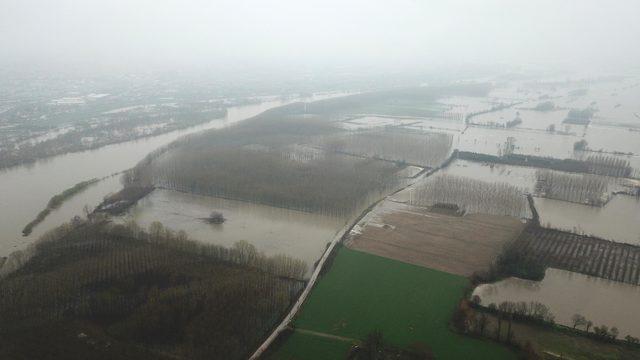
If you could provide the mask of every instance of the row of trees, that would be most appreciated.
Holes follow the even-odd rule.
[[[580,328],[588,334],[592,326],[593,326],[593,336],[600,338],[604,340],[608,340],[612,341],[617,339],[619,335],[619,330],[615,327],[610,328],[606,325],[594,326],[592,321],[589,320],[580,314],[574,314],[571,319],[573,329],[578,329]],[[630,335],[626,335],[624,339],[627,343],[636,345],[640,343],[640,339],[636,337]]]
[[[55,195],[50,199],[45,208],[40,212],[38,214],[35,219],[30,222],[24,227],[22,232],[24,236],[28,236],[38,224],[42,222],[50,213],[52,211],[60,207],[66,200],[83,191],[91,185],[97,183],[100,179],[96,178],[78,183],[60,193]]]
[[[536,185],[535,189],[538,196],[597,206],[602,206],[608,201],[608,187],[609,183],[608,179],[600,176],[587,174],[571,174],[561,173],[549,170],[536,170]]]
[[[439,133],[431,133],[421,134],[399,130],[391,128],[381,130],[374,130],[356,131],[344,136],[331,137],[325,140],[323,146],[329,150],[374,158],[378,158],[429,167],[437,167],[450,155],[453,138],[451,134]]]
[[[497,323],[495,329],[495,336],[498,341],[501,341],[502,328],[505,321],[507,327],[505,341],[509,344],[513,339],[512,324],[514,320],[554,325],[555,323],[555,317],[551,312],[549,307],[539,302],[522,302],[505,301],[498,304],[492,303],[482,309],[496,316]],[[606,325],[594,326],[593,322],[578,314],[574,314],[571,319],[572,330],[583,331],[591,336],[601,340],[610,341],[616,341],[619,335],[619,330],[615,327],[610,328]],[[480,335],[484,336],[489,324],[489,319],[482,310],[478,316],[473,315],[467,316],[467,328],[474,331]],[[639,339],[630,335],[626,335],[624,339],[629,344],[636,345],[640,343]],[[480,308],[481,301],[479,296],[474,295],[471,300],[471,306],[475,308]]]
[[[498,156],[462,151],[458,152],[458,158],[473,161],[477,161],[499,163],[513,165],[535,167],[571,172],[577,172],[616,177],[628,177],[632,175],[632,169],[628,160],[625,160],[618,157],[602,155],[590,155],[585,160],[569,159],[559,159],[529,155],[517,154],[510,153],[508,150],[509,141],[505,145],[505,154],[502,156]]]
[[[632,175],[632,170],[629,160],[622,159],[617,157],[598,154],[599,155],[590,155],[585,160],[589,168],[589,172],[594,174],[618,177],[628,177]]]
[[[481,213],[511,216],[519,218],[531,218],[531,212],[523,190],[505,183],[490,183],[468,178],[449,175],[438,175],[427,179],[415,187],[410,197],[410,204],[420,206],[431,206],[441,204],[455,205],[460,209],[469,213]]]

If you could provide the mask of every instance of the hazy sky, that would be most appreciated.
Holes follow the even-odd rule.
[[[640,64],[640,1],[540,0],[510,1],[406,1],[290,0],[278,1],[256,0],[77,0],[2,0],[0,14],[0,64],[54,64],[68,66],[118,66],[139,65],[164,68],[231,64],[296,66],[301,64],[328,65],[401,66],[443,64],[535,63],[568,65],[579,64]]]

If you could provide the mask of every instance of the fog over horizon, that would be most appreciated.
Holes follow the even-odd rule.
[[[577,70],[637,68],[640,61],[640,49],[636,45],[640,32],[640,2],[634,1],[406,1],[281,1],[267,2],[254,0],[232,1],[171,0],[109,1],[80,1],[4,0],[0,15],[0,65],[6,69],[54,69],[96,71],[108,70],[261,69],[301,70],[306,68],[413,69],[459,66],[534,66]]]

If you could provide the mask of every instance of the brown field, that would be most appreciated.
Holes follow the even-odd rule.
[[[433,212],[428,209],[388,201],[370,217],[360,232],[352,233],[346,244],[350,248],[458,275],[467,276],[474,272],[488,269],[503,248],[504,244],[517,238],[525,226],[520,220],[510,217],[479,214],[456,216]]]

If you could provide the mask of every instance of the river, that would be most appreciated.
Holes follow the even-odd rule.
[[[32,164],[0,170],[0,256],[6,256],[13,251],[23,249],[35,240],[44,232],[68,220],[75,215],[82,214],[84,205],[95,206],[105,195],[120,190],[119,176],[109,177],[76,196],[51,213],[47,219],[35,228],[31,235],[23,238],[22,229],[28,223],[44,208],[51,197],[81,181],[96,178],[102,178],[131,168],[152,151],[177,139],[182,136],[208,129],[222,128],[249,118],[270,109],[300,100],[295,99],[286,101],[280,100],[268,101],[256,104],[228,108],[227,115],[223,118],[215,119],[200,125],[152,137],[111,145],[88,151],[66,154],[44,159]],[[346,95],[342,93],[316,95],[301,100],[305,102]]]

